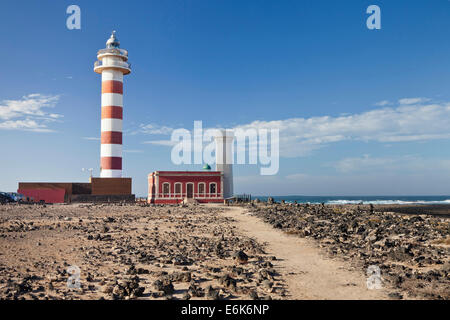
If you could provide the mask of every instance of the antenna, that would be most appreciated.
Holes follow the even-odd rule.
[[[90,178],[94,177],[93,176],[93,168],[85,169],[87,168],[82,168],[83,173],[84,172],[89,171],[90,173]]]

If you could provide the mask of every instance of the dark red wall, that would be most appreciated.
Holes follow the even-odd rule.
[[[27,197],[32,197],[34,202],[39,202],[43,200],[46,203],[64,203],[65,191],[65,189],[48,189],[40,188],[38,189],[20,189],[19,188],[18,193],[25,195]]]

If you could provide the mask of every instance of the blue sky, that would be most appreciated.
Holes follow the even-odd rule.
[[[133,192],[144,196],[147,191],[147,174],[155,170],[194,169],[200,166],[176,166],[170,161],[171,148],[160,142],[170,140],[170,129],[185,128],[192,130],[194,120],[203,120],[203,127],[280,127],[280,170],[276,176],[260,176],[256,165],[235,165],[235,191],[263,195],[388,195],[449,194],[450,168],[450,44],[448,40],[450,28],[450,2],[445,0],[422,1],[218,1],[22,1],[4,1],[0,5],[0,58],[3,62],[0,74],[0,190],[16,191],[18,181],[86,181],[89,175],[80,168],[93,168],[98,176],[100,145],[100,76],[92,71],[97,50],[103,48],[112,30],[116,30],[122,48],[128,49],[133,71],[124,82],[124,175],[133,177]],[[73,3],[81,7],[81,30],[68,30],[66,8]],[[368,30],[366,8],[373,3],[381,7],[381,30]]]

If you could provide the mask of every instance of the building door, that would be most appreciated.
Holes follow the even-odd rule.
[[[187,198],[193,198],[193,185],[192,183],[188,183],[187,186]]]

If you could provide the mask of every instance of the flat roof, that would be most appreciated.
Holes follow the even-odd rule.
[[[149,174],[150,175],[158,174],[161,175],[206,175],[218,175],[223,173],[220,171],[211,171],[207,170],[209,171],[155,171]]]

